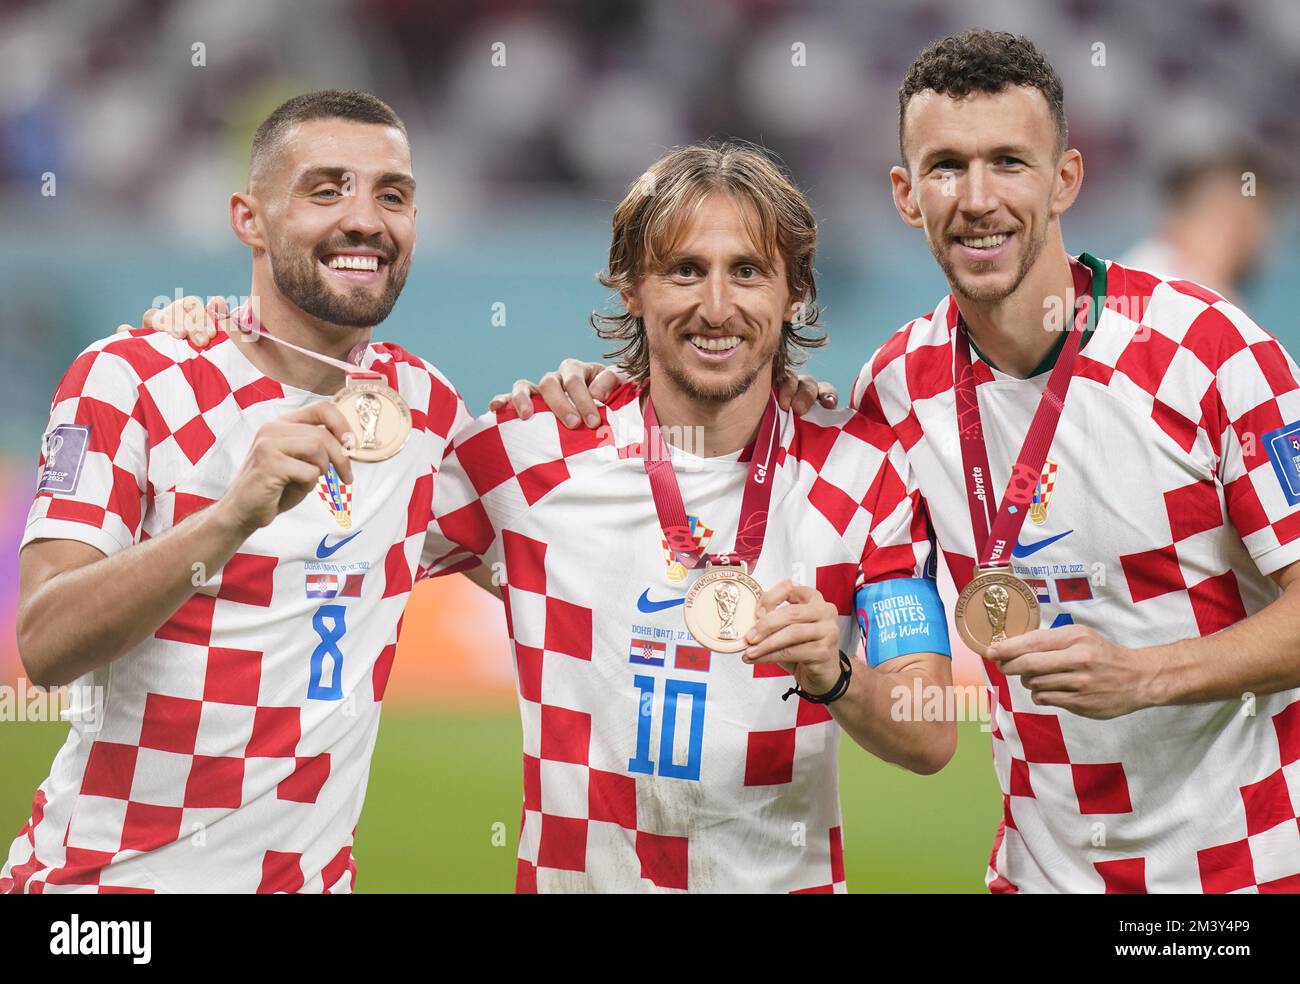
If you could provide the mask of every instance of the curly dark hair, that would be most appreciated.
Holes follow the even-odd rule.
[[[1056,154],[1064,151],[1068,137],[1062,81],[1048,61],[1028,38],[1001,31],[970,29],[958,35],[946,37],[927,46],[912,63],[899,90],[899,144],[904,166],[906,162],[903,140],[905,112],[911,97],[926,90],[961,98],[973,92],[997,93],[1012,85],[1026,86],[1038,89],[1046,99],[1056,131]]]
[[[614,213],[607,269],[598,275],[600,284],[615,291],[633,291],[648,271],[658,268],[702,200],[715,191],[730,194],[751,206],[754,226],[750,231],[758,248],[769,261],[779,255],[785,261],[788,292],[802,304],[797,322],[784,322],[773,366],[774,380],[780,380],[788,370],[803,363],[805,351],[825,344],[826,336],[811,329],[820,329],[814,261],[818,229],[809,203],[775,154],[746,141],[728,139],[675,148],[656,161],[633,185]],[[639,381],[649,375],[649,349],[643,320],[624,310],[612,314],[592,313],[590,322],[600,338],[620,345],[606,354],[625,372]]]

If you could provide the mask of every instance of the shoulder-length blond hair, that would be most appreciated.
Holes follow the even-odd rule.
[[[795,320],[782,323],[782,342],[775,357],[774,379],[780,380],[788,369],[803,363],[807,350],[826,344],[826,335],[806,330],[818,328],[820,312],[813,264],[817,238],[817,224],[809,204],[776,157],[748,142],[729,140],[675,148],[657,161],[636,181],[614,212],[607,270],[598,275],[600,284],[617,292],[632,292],[646,273],[657,268],[679,240],[687,220],[707,196],[718,191],[730,194],[752,206],[752,215],[746,212],[750,235],[766,260],[773,262],[778,255],[784,260],[789,295],[801,301]],[[610,315],[593,312],[590,323],[602,339],[623,343],[606,355],[617,360],[619,367],[635,379],[645,379],[649,372],[649,353],[643,320],[625,311]]]

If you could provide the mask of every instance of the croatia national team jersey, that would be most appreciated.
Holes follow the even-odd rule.
[[[782,696],[794,681],[780,665],[745,665],[739,656],[710,652],[683,625],[683,597],[700,572],[672,569],[640,452],[645,428],[635,383],[612,395],[599,430],[568,431],[543,409],[524,422],[511,410],[482,416],[457,439],[439,474],[426,566],[453,561],[460,547],[482,557],[504,580],[503,591],[515,659],[523,732],[523,813],[516,883],[520,892],[751,891],[828,892],[845,890],[837,770],[840,730],[825,706]],[[840,612],[841,650],[861,653],[853,612],[857,584],[920,575],[930,555],[928,531],[889,428],[877,417],[819,408],[802,418],[781,412],[768,531],[753,576],[766,588],[788,577],[816,587]],[[703,459],[673,447],[671,454],[695,539],[709,552],[726,552],[735,544],[748,452]]]
[[[1269,575],[1300,559],[1300,387],[1296,365],[1271,336],[1215,293],[1186,281],[1168,282],[1109,262],[1104,311],[1080,353],[1058,428],[1010,563],[1040,599],[1044,627],[1083,623],[1120,646],[1136,648],[1210,635],[1258,611],[1280,595]],[[1300,892],[1300,690],[1246,697],[1239,701],[1146,709],[1100,722],[1034,703],[1026,687],[985,659],[988,682],[995,689],[993,754],[1005,808],[986,879],[994,892]],[[867,365],[854,390],[854,403],[882,408],[908,454],[957,588],[970,581],[976,553],[957,438],[953,383],[956,306],[950,295],[934,311],[897,331]],[[1049,374],[1019,380],[975,358],[977,391],[996,495],[1000,499]]]
[[[343,487],[332,471],[313,494],[254,534],[150,639],[72,685],[82,705],[0,873],[0,892],[348,892],[356,874],[351,849],[403,608],[414,580],[431,512],[434,474],[453,429],[470,421],[458,394],[436,370],[391,344],[371,344],[361,364],[381,374],[411,407],[413,431],[401,453],[381,463],[354,463],[354,483]],[[161,534],[224,494],[262,424],[322,398],[263,377],[224,333],[202,351],[162,333],[136,332],[95,342],[74,362],[57,391],[44,444],[41,479],[22,542],[43,538],[80,540],[110,555]]]

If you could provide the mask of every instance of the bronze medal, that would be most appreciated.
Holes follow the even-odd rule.
[[[398,453],[407,441],[412,427],[410,410],[398,393],[381,381],[373,379],[350,378],[345,388],[330,398],[348,420],[357,441],[349,456],[354,460],[373,462],[384,460]]]
[[[1007,568],[976,569],[975,575],[959,595],[954,610],[954,622],[963,641],[980,656],[985,656],[991,644],[1037,629],[1040,625],[1040,612],[1038,600],[1032,588]]]
[[[764,589],[741,567],[709,565],[688,592],[684,604],[684,617],[686,626],[696,640],[712,651],[722,653],[738,653],[749,647],[744,637],[757,621],[756,610]]]

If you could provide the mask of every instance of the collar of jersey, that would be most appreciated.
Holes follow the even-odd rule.
[[[1089,317],[1080,345],[1081,349],[1085,346],[1095,331],[1106,296],[1107,280],[1107,270],[1105,262],[1083,251],[1078,257],[1079,261],[1089,268],[1092,274],[1090,288],[1091,305]],[[1066,332],[1062,332],[1060,337],[1037,367],[1025,378],[1032,378],[1047,372],[1053,369],[1068,337]],[[968,341],[978,357],[995,371],[1002,372],[992,361],[979,350],[972,337]]]

